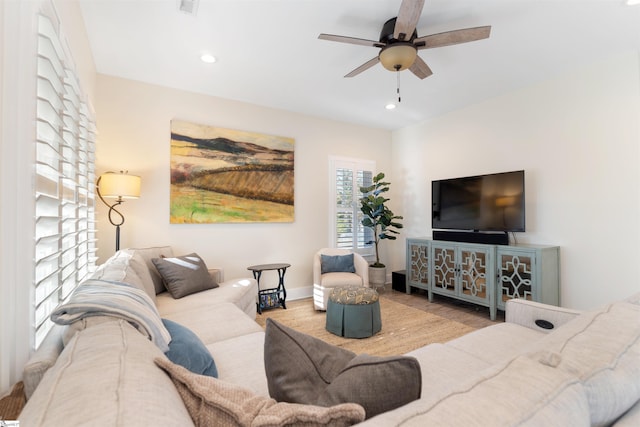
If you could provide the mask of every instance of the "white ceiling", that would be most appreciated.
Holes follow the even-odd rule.
[[[417,26],[418,36],[469,27],[492,25],[490,39],[418,52],[435,73],[422,81],[406,70],[400,73],[402,101],[397,109],[388,111],[383,106],[396,99],[396,74],[378,65],[353,78],[343,78],[345,74],[377,55],[377,48],[324,41],[317,38],[321,32],[377,40],[384,21],[397,15],[402,0],[200,0],[195,17],[178,11],[179,0],[79,0],[96,66],[99,73],[316,116],[391,130],[401,128],[551,77],[564,71],[604,59],[618,52],[634,49],[640,51],[640,6],[627,6],[624,0],[427,0]],[[198,57],[207,51],[219,58],[215,64],[204,64]]]

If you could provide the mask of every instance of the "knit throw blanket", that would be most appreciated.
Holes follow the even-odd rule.
[[[126,283],[121,282],[91,279],[84,282],[75,290],[68,302],[57,307],[51,316],[53,322],[63,325],[68,325],[87,317],[98,316],[110,316],[126,320],[139,331],[148,338],[164,352],[168,351],[168,345],[171,340],[171,336],[162,323],[160,316],[152,300],[144,291]]]

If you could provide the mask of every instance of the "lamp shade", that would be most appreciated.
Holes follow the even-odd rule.
[[[141,178],[135,175],[131,175],[124,173],[106,173],[101,175],[98,183],[100,194],[106,198],[133,199],[140,197]]]
[[[379,60],[386,69],[392,71],[401,71],[410,67],[415,61],[417,54],[416,48],[410,43],[397,42],[382,49],[379,55]]]

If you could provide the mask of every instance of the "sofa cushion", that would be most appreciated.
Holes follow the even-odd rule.
[[[422,391],[421,396],[427,395],[431,397],[435,395],[443,395],[449,392],[455,385],[468,380],[471,376],[493,365],[478,358],[473,355],[439,343],[432,343],[405,354],[416,358],[421,366],[422,382]]]
[[[269,397],[267,378],[264,367],[264,331],[234,337],[207,345],[207,348],[215,359],[219,374],[218,379],[242,386],[252,391],[253,393]]]
[[[39,384],[47,370],[54,366],[58,358],[64,347],[62,338],[68,327],[58,325],[54,325],[36,351],[31,357],[23,369],[23,374],[24,392],[28,401]]]
[[[173,381],[185,404],[196,426],[256,426],[316,425],[349,426],[364,419],[364,411],[361,406],[351,403],[342,404],[328,408],[316,406],[285,403],[279,403],[270,398],[256,395],[242,387],[210,377],[196,375],[177,365],[163,358],[156,358],[155,363],[166,371]]]
[[[232,303],[222,302],[208,307],[201,307],[162,315],[163,318],[171,320],[180,324],[188,328],[196,334],[205,345],[237,336],[257,332],[263,332],[261,326],[244,314],[245,313]]]
[[[346,402],[358,403],[365,408],[367,418],[398,407],[419,398],[421,391],[421,377],[420,366],[415,358],[403,356],[382,357],[366,355],[358,355],[287,327],[267,318],[266,327],[264,357],[270,396],[279,401],[330,406]]]
[[[241,279],[233,279],[220,283],[218,287],[214,289],[200,292],[196,294],[192,294],[176,300],[167,292],[160,293],[156,297],[156,303],[158,310],[163,317],[172,313],[187,312],[195,309],[204,308],[211,308],[223,302],[227,302],[232,303],[245,312],[248,317],[255,320],[256,312],[256,298],[258,294],[258,288],[255,279],[251,278],[245,278]]]
[[[153,264],[152,259],[164,257],[173,257],[173,249],[169,246],[163,246],[159,247],[137,248],[127,249],[130,251],[137,253],[144,261],[148,268],[153,282],[156,295],[166,290],[162,277]]]
[[[488,327],[482,328],[447,342],[446,346],[451,347],[469,354],[490,364],[511,359],[525,352],[527,348],[532,348],[539,339],[545,336],[544,333],[512,323],[499,323]]]
[[[353,254],[341,255],[336,255],[334,256],[321,254],[321,274],[333,272],[342,272],[355,273],[355,270]]]
[[[559,361],[557,369],[578,377],[582,382],[588,394],[592,425],[609,425],[637,402],[640,398],[640,305],[623,302],[618,302],[593,311],[582,314],[541,339],[537,344],[539,351],[555,356]],[[531,357],[539,357],[540,352],[534,352]]]
[[[20,415],[20,425],[36,427],[45,426],[122,426],[133,427],[154,425],[159,426],[188,426],[192,424],[189,414],[171,380],[152,362],[156,357],[166,358],[162,352],[124,320],[116,320],[93,326],[77,333],[64,349],[53,367],[47,372]]]
[[[640,425],[640,400],[634,406],[624,413],[622,417],[615,422],[614,427],[636,427]]]
[[[398,425],[409,427],[434,426],[443,425],[455,427],[480,426],[589,426],[590,419],[588,403],[584,388],[578,379],[568,374],[524,356],[520,356],[507,362],[493,365],[485,370],[474,373],[466,380],[453,385],[446,395],[429,394],[425,393],[422,398],[394,411],[388,412],[362,423],[362,427]]]
[[[216,288],[219,285],[213,281],[209,273],[205,263],[196,253],[177,257],[163,258],[155,258],[151,260],[164,280],[165,286],[172,296],[176,299],[205,290]]]
[[[335,272],[331,273],[327,273],[322,275],[321,286],[325,288],[329,288],[345,286],[362,286],[363,282],[362,277],[356,274],[343,272]]]
[[[218,377],[216,365],[213,358],[201,340],[191,331],[187,328],[177,323],[167,319],[161,319],[164,325],[171,335],[171,340],[169,344],[169,349],[165,354],[172,362],[182,366],[192,372],[197,374]]]

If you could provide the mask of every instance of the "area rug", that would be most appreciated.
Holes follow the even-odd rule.
[[[442,343],[471,332],[476,328],[407,306],[403,304],[381,297],[380,301],[382,325],[382,331],[370,338],[356,339],[343,338],[326,331],[325,326],[326,312],[314,311],[312,299],[306,299],[287,302],[287,309],[280,308],[263,311],[262,315],[258,314],[256,320],[261,326],[265,326],[266,318],[271,318],[287,326],[359,354],[364,353],[381,356],[403,354],[431,343]]]

